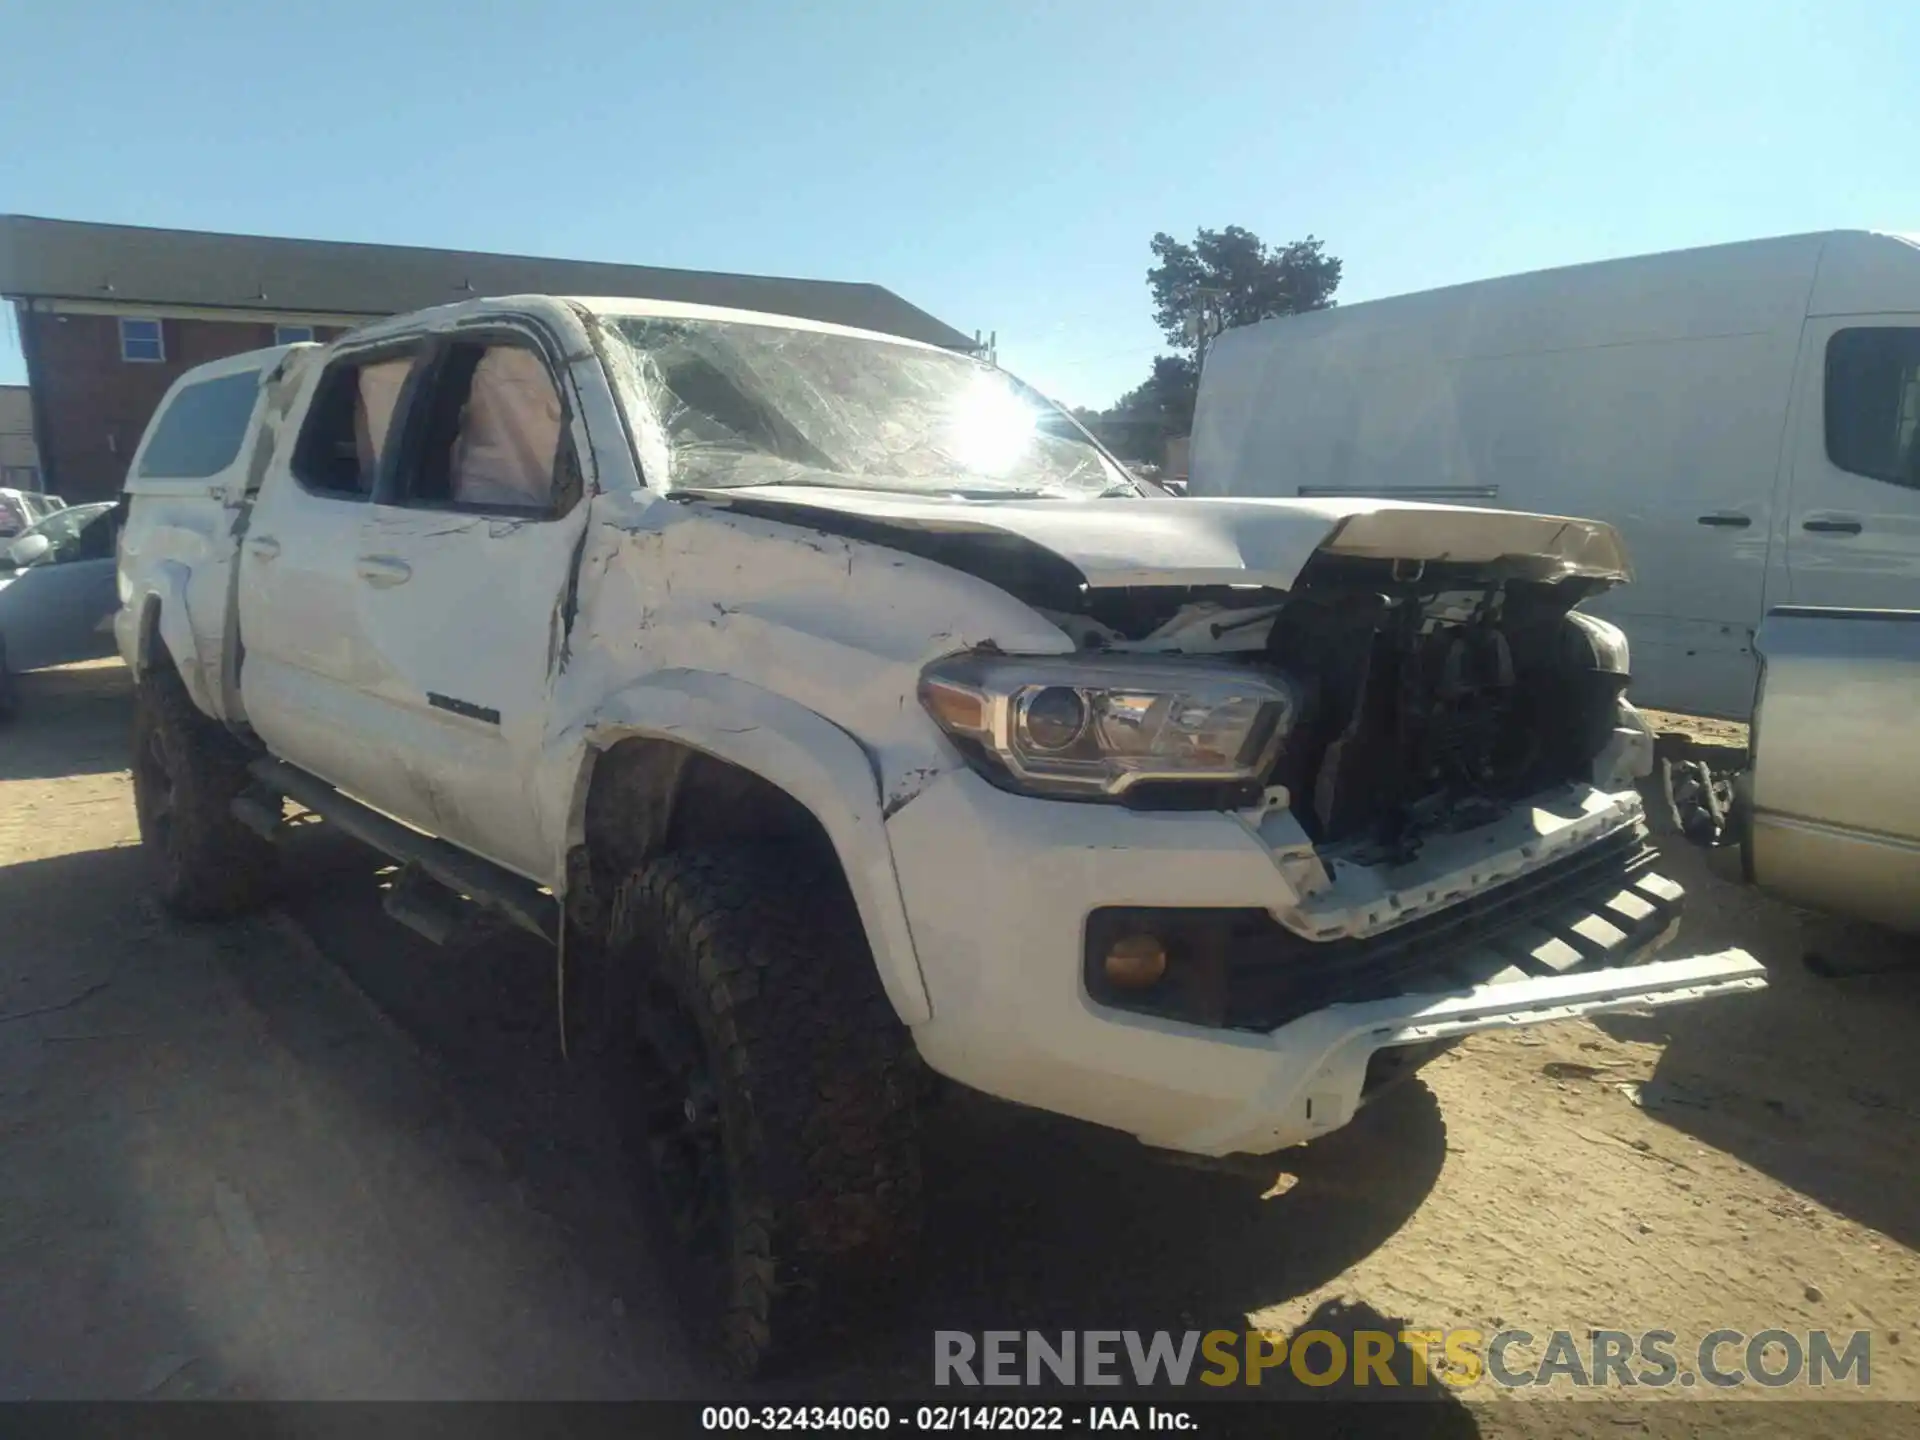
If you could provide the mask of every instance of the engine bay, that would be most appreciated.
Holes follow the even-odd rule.
[[[1501,568],[1320,556],[1292,592],[1238,589],[1206,592],[1089,591],[1077,612],[1046,612],[1082,649],[1229,656],[1283,673],[1300,686],[1306,702],[1283,744],[1266,784],[1286,787],[1293,813],[1317,845],[1337,848],[1358,863],[1392,863],[1412,856],[1423,837],[1489,823],[1525,796],[1585,778],[1613,731],[1628,675],[1597,632],[1607,628],[1573,611],[1604,583],[1580,579],[1543,580],[1523,567]]]

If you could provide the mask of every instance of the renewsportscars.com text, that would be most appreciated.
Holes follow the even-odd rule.
[[[1388,1387],[1443,1385],[1460,1389],[1488,1383],[1501,1388],[1767,1387],[1850,1385],[1863,1388],[1871,1383],[1871,1332],[1715,1330],[1687,1344],[1673,1331],[1532,1331],[1460,1329],[1357,1330],[1343,1335],[1319,1328],[1290,1334],[1266,1331],[936,1331],[932,1375],[937,1386],[1259,1386],[1265,1382]]]

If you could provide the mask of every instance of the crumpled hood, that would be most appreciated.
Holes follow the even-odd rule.
[[[1606,523],[1572,518],[1368,498],[1312,499],[1148,498],[995,501],[912,496],[867,490],[761,486],[748,489],[678,492],[701,501],[746,504],[763,513],[791,511],[794,523],[807,523],[808,512],[858,517],[872,525],[919,533],[1012,535],[1051,552],[1076,568],[1092,588],[1237,585],[1290,589],[1316,550],[1372,558],[1485,563],[1516,556],[1545,560],[1554,574],[1624,581],[1631,575],[1618,534]]]

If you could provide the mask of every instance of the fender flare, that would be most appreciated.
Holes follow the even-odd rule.
[[[561,853],[555,857],[554,875],[565,875],[567,850],[584,841],[586,800],[597,755],[628,738],[667,739],[747,770],[793,797],[814,816],[832,843],[854,899],[886,992],[901,1022],[913,1027],[931,1019],[931,1005],[917,958],[885,824],[879,778],[865,750],[847,731],[815,712],[761,687],[713,672],[676,670],[661,672],[609,696],[595,708],[595,717],[559,755],[571,790]]]
[[[127,655],[123,644],[123,657],[130,660],[136,681],[144,678],[155,661],[155,645],[162,646],[169,655],[192,702],[202,713],[213,716],[221,713],[207,692],[203,662],[195,639],[188,607],[187,590],[190,573],[180,562],[168,560],[156,564],[138,600],[138,627],[133,636],[132,655]],[[131,603],[123,608],[122,614],[135,613]]]

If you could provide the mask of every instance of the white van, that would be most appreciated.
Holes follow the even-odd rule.
[[[1412,498],[1605,519],[1623,532],[1636,581],[1588,604],[1630,635],[1636,701],[1652,707],[1745,720],[1755,692],[1754,632],[1767,609],[1782,604],[1920,610],[1920,243],[1890,234],[1842,231],[1739,243],[1533,273],[1316,312],[1229,331],[1214,342],[1202,376],[1191,451],[1191,495]]]

